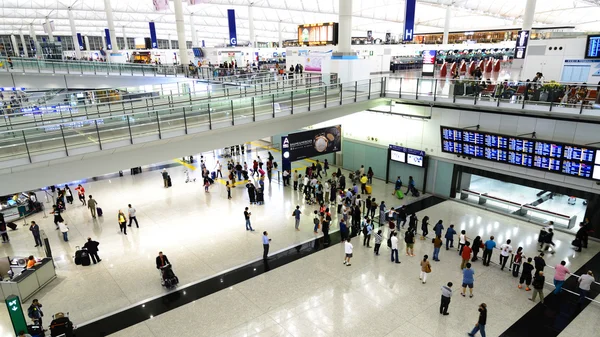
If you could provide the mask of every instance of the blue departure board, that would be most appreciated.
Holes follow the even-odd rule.
[[[566,174],[584,178],[592,178],[592,170],[593,166],[591,163],[589,164],[578,162],[563,160],[562,165],[562,172]]]
[[[463,142],[463,154],[470,156],[479,158],[483,158],[484,156],[484,148],[481,146],[469,144],[464,144]]]
[[[463,131],[449,128],[443,128],[442,130],[442,134],[443,140],[453,140],[462,141],[462,132]]]
[[[485,158],[489,160],[505,162],[507,161],[507,151],[501,149],[486,147],[485,150]]]
[[[485,145],[488,147],[507,149],[508,147],[508,137],[503,136],[499,135],[486,134],[485,137]]]
[[[463,143],[468,143],[478,145],[483,145],[484,143],[484,134],[474,131],[463,131]]]
[[[562,145],[553,143],[540,141],[536,141],[535,144],[535,154],[538,155],[555,158],[561,158],[562,156],[562,150],[563,146]]]
[[[451,153],[462,154],[462,144],[463,143],[445,140],[443,142],[443,149],[442,147],[443,152],[447,152]]]
[[[533,159],[532,155],[509,151],[508,154],[508,162],[509,164],[522,166],[529,167],[533,167]]]
[[[534,142],[535,141],[531,140],[516,138],[509,138],[508,143],[509,141],[509,150],[515,151],[518,152],[533,153],[534,146]]]
[[[589,162],[594,162],[594,156],[595,150],[587,148],[585,148],[569,145],[564,145],[564,152],[563,157],[568,160],[576,161]]]
[[[533,165],[535,168],[539,168],[545,170],[556,172],[561,172],[561,164],[560,160],[543,156],[535,155],[534,158]]]

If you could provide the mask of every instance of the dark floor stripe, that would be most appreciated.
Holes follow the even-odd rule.
[[[278,268],[341,242],[339,231],[330,234],[330,244],[324,246],[322,237],[316,239],[307,243],[302,244],[271,256],[268,261],[261,261],[248,264],[236,269],[214,277],[203,282],[186,287],[136,306],[100,319],[83,326],[78,327],[76,335],[88,337],[106,336],[149,319],[151,315],[155,317],[159,315],[252,278],[274,269]],[[421,211],[446,200],[432,195],[407,205],[407,209],[409,213]],[[175,263],[173,269],[177,274],[177,264]]]
[[[577,302],[580,297],[564,291],[557,295],[550,293],[546,295],[543,304],[538,303],[503,333],[499,337],[524,337],[533,336],[556,337],[591,303],[588,299],[581,306]],[[593,271],[594,275],[600,275],[600,253],[598,253],[583,266],[573,273],[577,275],[583,275],[589,270]],[[578,293],[578,278],[573,276],[568,278],[562,288]],[[595,298],[600,292],[599,286],[593,283],[588,298]],[[552,277],[546,276],[546,281],[552,282]],[[544,288],[546,293],[548,288]],[[529,292],[528,296],[532,296]]]

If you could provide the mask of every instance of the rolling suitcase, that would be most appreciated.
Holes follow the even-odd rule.
[[[367,194],[371,194],[372,192],[372,187],[371,185],[367,185],[366,188],[366,192]]]
[[[214,172],[211,172],[211,178],[212,180],[216,179],[216,172],[212,171]]]
[[[87,250],[81,250],[80,256],[81,260],[81,265],[84,266],[90,266],[91,264],[91,259]]]
[[[397,190],[396,193],[397,198],[399,199],[403,199],[404,197],[404,195],[402,191],[401,190]]]
[[[27,333],[31,335],[33,337],[44,337],[45,335],[44,331],[42,326],[35,324],[30,324],[32,325],[27,325]]]
[[[101,217],[103,216],[103,212],[102,208],[98,207],[96,208],[97,214],[100,218]]]
[[[17,229],[17,225],[13,222],[7,222],[6,225],[8,227],[12,229],[12,230],[16,230]]]

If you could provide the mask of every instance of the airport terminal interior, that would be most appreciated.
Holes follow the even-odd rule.
[[[600,336],[600,104],[600,2],[595,0],[395,0],[300,0],[296,1],[204,0],[97,0],[72,2],[4,0],[0,5],[0,166],[0,254],[0,337],[79,336],[333,337]]]

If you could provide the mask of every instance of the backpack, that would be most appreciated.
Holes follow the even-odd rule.
[[[392,244],[391,243],[391,238],[388,238],[387,241],[387,246],[391,248]]]
[[[320,221],[319,220],[316,216],[313,220],[313,223],[316,225],[318,225]]]
[[[365,225],[363,225],[363,227],[362,231],[365,236],[368,234],[367,226]]]

